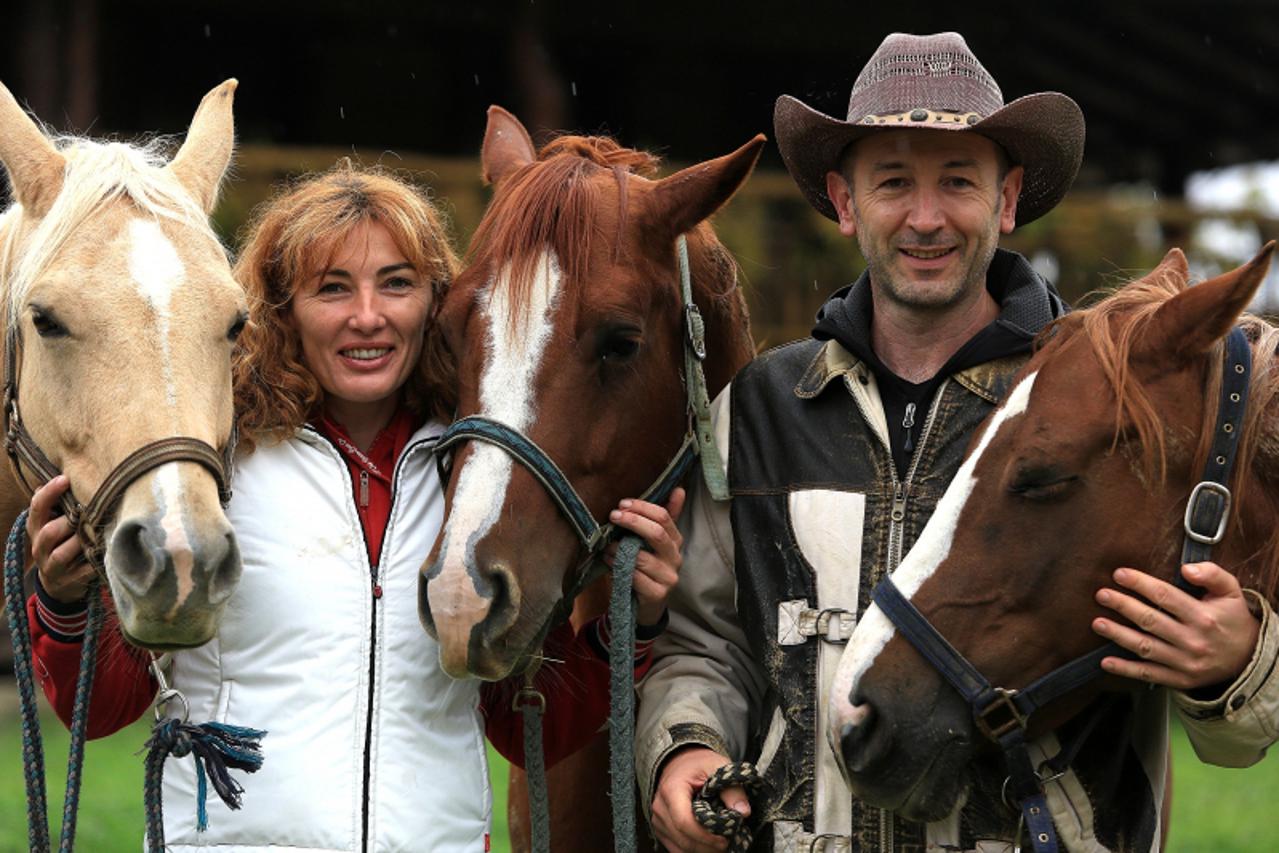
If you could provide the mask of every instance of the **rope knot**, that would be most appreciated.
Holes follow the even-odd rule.
[[[745,789],[749,798],[758,801],[768,785],[753,764],[746,761],[724,765],[712,773],[692,802],[693,813],[698,822],[711,833],[729,839],[729,853],[744,853],[749,848],[759,821],[758,814],[752,808],[752,815],[748,817],[724,805],[719,796],[729,787],[741,787]]]

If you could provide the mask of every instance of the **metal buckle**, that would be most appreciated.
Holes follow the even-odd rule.
[[[1223,539],[1227,527],[1232,498],[1230,490],[1224,485],[1211,481],[1201,481],[1193,489],[1186,506],[1183,524],[1186,536],[1197,543],[1208,545],[1215,545]],[[1199,499],[1204,492],[1216,494],[1221,497],[1223,504],[1216,532],[1210,535],[1202,534],[1194,530],[1192,521]]]
[[[1017,707],[1014,700],[1019,691],[1002,688],[994,688],[995,698],[984,708],[974,713],[976,725],[986,737],[997,742],[1005,735],[1017,729],[1025,729],[1026,718]],[[1007,714],[1006,718],[993,724],[986,719],[989,714],[1001,712]]]
[[[706,357],[705,334],[704,322],[696,304],[690,303],[684,306],[686,334],[695,358],[699,361],[704,361]]]
[[[828,642],[835,644],[847,643],[849,637],[843,635],[843,623],[842,616],[851,612],[842,608],[827,608],[819,612],[815,621],[815,635]]]
[[[512,702],[512,711],[522,711],[527,707],[533,707],[539,715],[545,715],[546,700],[544,695],[534,687],[530,685],[525,685],[516,692]]]
[[[153,704],[155,717],[158,722],[164,719],[162,710],[167,704],[175,699],[181,703],[183,711],[179,722],[187,723],[190,715],[190,705],[184,694],[177,689],[169,686],[162,668],[167,665],[171,659],[171,655],[167,653],[157,657],[153,656],[148,666],[152,675],[156,680],[158,688],[156,697]]]

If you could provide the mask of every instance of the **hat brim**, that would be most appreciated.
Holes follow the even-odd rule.
[[[782,95],[776,102],[774,116],[775,137],[788,170],[811,205],[829,219],[839,220],[826,191],[826,173],[839,169],[839,158],[850,143],[871,134],[900,129],[979,133],[1002,145],[1014,163],[1025,169],[1015,222],[1019,226],[1037,219],[1057,205],[1071,186],[1082,162],[1085,131],[1083,113],[1070,97],[1054,91],[1020,97],[973,125],[866,125],[837,119],[813,109],[792,96]]]

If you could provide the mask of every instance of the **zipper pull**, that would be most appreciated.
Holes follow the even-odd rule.
[[[380,599],[383,594],[383,590],[380,584],[375,583],[373,586],[372,591],[374,599]]]
[[[912,452],[914,448],[911,430],[915,424],[915,420],[916,404],[912,402],[906,405],[902,426],[905,431],[905,438],[904,449],[908,452]]]
[[[359,480],[359,504],[361,508],[367,508],[370,502],[369,481],[369,477],[368,472],[361,470]]]
[[[900,483],[895,487],[890,519],[894,522],[900,522],[904,519],[906,503],[906,489],[904,485]]]

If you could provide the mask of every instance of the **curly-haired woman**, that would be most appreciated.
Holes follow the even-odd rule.
[[[165,771],[166,837],[171,850],[486,850],[492,804],[484,751],[485,730],[504,754],[518,760],[522,745],[507,689],[449,678],[439,667],[437,647],[420,627],[417,611],[417,572],[441,525],[444,495],[431,451],[454,407],[453,372],[433,320],[458,264],[435,208],[420,191],[389,174],[344,164],[286,189],[258,211],[235,269],[252,309],[235,356],[234,379],[240,442],[229,514],[242,552],[244,571],[214,640],[201,648],[174,652],[170,680],[188,698],[192,721],[215,720],[268,729],[262,770],[244,780],[243,808],[234,812],[211,800],[208,831],[194,828],[195,771],[190,760],[173,759]],[[34,496],[29,523],[39,584],[31,603],[36,664],[46,696],[66,721],[73,699],[88,570],[65,520],[50,513],[67,482],[58,477]],[[565,662],[555,681],[581,688],[551,691],[546,723],[548,761],[583,745],[604,722],[607,669],[599,647],[600,623],[577,633],[563,625],[549,639]],[[140,717],[156,690],[142,659],[113,632],[104,640],[91,708],[90,736],[104,736]],[[671,518],[683,500],[679,492],[668,509],[636,501],[612,520],[645,536],[654,555],[640,563],[636,586],[642,625],[659,623],[680,564],[678,535]]]

